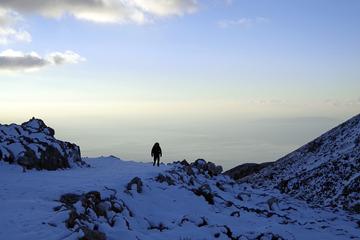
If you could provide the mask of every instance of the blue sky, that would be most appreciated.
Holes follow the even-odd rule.
[[[168,145],[169,158],[184,158],[207,157],[211,160],[230,165],[240,162],[273,160],[302,144],[345,119],[358,113],[360,108],[360,14],[360,1],[324,1],[216,0],[200,1],[190,0],[132,1],[127,5],[118,0],[100,1],[96,4],[92,1],[53,1],[35,0],[31,5],[19,0],[0,2],[0,85],[3,92],[0,97],[0,106],[3,110],[0,119],[2,123],[21,122],[33,116],[40,117],[58,130],[59,137],[75,141],[82,146],[84,155],[113,154],[139,160],[147,159],[146,147],[156,140]],[[97,139],[105,139],[110,137],[112,143],[98,143]],[[212,144],[224,146],[215,151]],[[267,150],[260,154],[257,146]],[[93,136],[86,135],[90,128]],[[250,142],[244,143],[244,137]]]

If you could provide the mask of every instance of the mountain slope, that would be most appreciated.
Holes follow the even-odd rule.
[[[260,172],[244,178],[240,181],[250,183],[254,186],[268,189],[277,188],[282,192],[303,200],[314,205],[323,206],[331,206],[335,207],[339,206],[351,211],[360,213],[360,115],[358,115],[322,135],[304,146],[280,159],[273,164],[261,170]]]

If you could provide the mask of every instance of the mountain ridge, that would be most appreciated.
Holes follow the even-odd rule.
[[[336,207],[340,204],[345,209],[359,213],[360,211],[360,195],[359,191],[360,181],[360,113],[323,134],[322,135],[276,161],[272,164],[262,169],[257,173],[252,174],[241,179],[240,182],[246,182],[251,184],[256,187],[267,188],[278,188],[282,193],[286,193],[315,205]]]

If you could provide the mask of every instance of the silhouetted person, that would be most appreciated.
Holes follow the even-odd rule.
[[[155,143],[151,151],[151,155],[154,159],[153,167],[154,166],[155,166],[157,160],[157,166],[159,166],[160,158],[162,155],[162,151],[160,147],[159,143]]]

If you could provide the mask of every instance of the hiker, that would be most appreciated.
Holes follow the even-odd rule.
[[[155,166],[157,160],[157,166],[159,166],[160,158],[162,155],[162,151],[160,147],[159,143],[156,142],[153,147],[151,151],[151,155],[154,159],[153,166]]]

